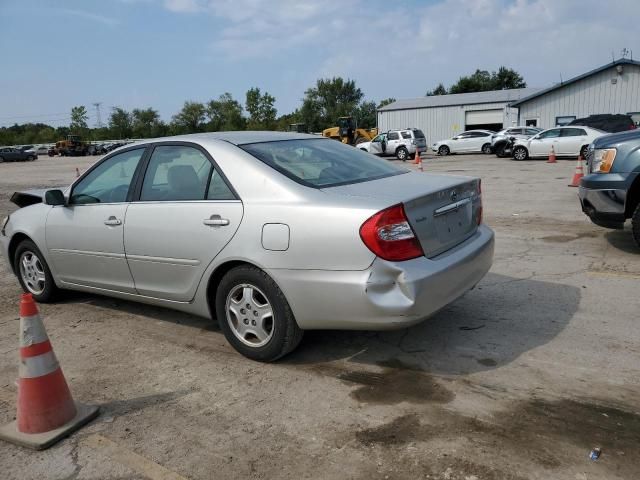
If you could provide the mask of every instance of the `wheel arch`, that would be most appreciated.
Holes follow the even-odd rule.
[[[235,259],[224,262],[217,266],[209,276],[207,283],[206,294],[206,303],[212,319],[216,318],[215,310],[215,298],[220,282],[225,275],[234,268],[241,266],[251,266],[264,271],[264,269],[256,264],[245,260]]]
[[[631,218],[636,207],[640,201],[640,175],[638,175],[632,184],[627,192],[625,203],[625,218]]]
[[[10,262],[10,266],[13,273],[16,274],[15,267],[15,263],[14,261],[17,248],[20,243],[25,240],[29,240],[35,243],[31,237],[22,232],[17,232],[19,233],[14,234],[11,239],[8,247],[8,251]]]

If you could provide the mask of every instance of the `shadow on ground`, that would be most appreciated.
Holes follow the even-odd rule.
[[[609,230],[604,235],[609,244],[613,247],[624,252],[634,254],[640,254],[640,247],[637,246],[633,239],[630,226],[627,225],[624,230]]]
[[[580,289],[567,285],[531,279],[521,279],[489,273],[478,287],[421,324],[404,330],[392,332],[365,332],[327,331],[307,332],[302,344],[294,353],[282,360],[286,364],[312,364],[343,359],[356,363],[383,365],[393,359],[398,359],[416,368],[436,374],[466,374],[495,368],[508,364],[526,352],[549,342],[564,330],[578,308],[581,295]]]

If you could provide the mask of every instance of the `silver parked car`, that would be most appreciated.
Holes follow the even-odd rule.
[[[404,327],[420,322],[472,288],[486,273],[492,264],[494,235],[482,222],[481,180],[467,177],[414,173],[339,142],[307,134],[266,132],[220,132],[149,140],[115,150],[100,160],[65,190],[18,192],[11,199],[21,207],[2,223],[1,248],[23,287],[41,302],[53,301],[59,289],[82,290],[176,309],[206,317],[215,317],[229,342],[241,353],[255,360],[272,361],[295,349],[305,329],[387,329]]]

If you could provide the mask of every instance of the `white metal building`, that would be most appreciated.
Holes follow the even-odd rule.
[[[577,118],[586,117],[593,114],[630,114],[636,123],[640,123],[640,62],[627,59],[621,59],[551,87],[537,92],[510,105],[519,109],[519,124],[549,128],[560,125],[564,125]]]
[[[621,59],[546,89],[530,88],[423,97],[397,101],[379,109],[377,115],[378,126],[381,131],[413,127],[419,128],[426,134],[428,146],[439,140],[449,138],[462,131],[473,129],[499,130],[514,125],[527,125],[548,128],[566,124],[575,119],[595,114],[629,114],[640,124],[640,62],[627,59]]]
[[[518,123],[518,110],[509,107],[509,103],[531,96],[539,89],[526,88],[518,89],[493,91],[433,96],[399,100],[379,109],[377,115],[378,128],[382,131],[411,127],[420,128],[426,136],[428,146],[436,141],[451,137],[463,131],[473,129],[485,129],[498,130]]]

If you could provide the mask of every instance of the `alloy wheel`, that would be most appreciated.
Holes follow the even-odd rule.
[[[235,286],[227,296],[225,311],[228,323],[235,336],[244,344],[251,347],[261,347],[268,343],[273,336],[275,323],[273,309],[265,294],[259,289],[253,285],[244,283]]]
[[[43,266],[39,258],[32,251],[24,251],[20,257],[19,264],[20,274],[23,281],[29,292],[35,295],[39,295],[42,294],[46,286],[46,278]]]

